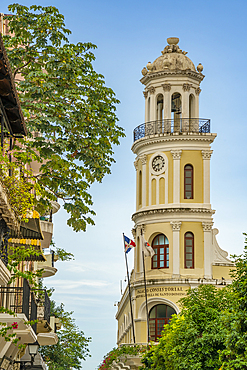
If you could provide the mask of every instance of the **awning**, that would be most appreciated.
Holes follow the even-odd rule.
[[[39,215],[37,211],[32,211],[31,217],[28,218],[28,222],[22,221],[21,220],[20,231],[18,234],[13,230],[10,230],[10,237],[14,238],[18,237],[19,238],[33,239],[44,240],[44,237],[42,233]]]
[[[15,86],[14,78],[12,74],[10,65],[5,48],[3,42],[2,37],[0,32],[0,108],[2,108],[5,120],[6,127],[10,134],[18,137],[20,136],[27,135],[27,129],[25,123],[18,96]]]
[[[30,248],[31,245],[35,251],[35,252],[39,253],[36,255],[31,255],[25,258],[26,261],[38,261],[42,262],[46,261],[46,258],[44,254],[43,255],[43,250],[41,246],[41,241],[37,239],[16,238],[15,238],[10,238],[8,241],[8,253],[10,256],[12,252],[12,248],[18,246],[25,246],[26,248]]]
[[[38,255],[31,255],[24,260],[31,261],[47,261],[43,253],[43,250],[41,246],[41,240],[45,240],[41,230],[40,220],[38,212],[32,210],[30,217],[27,222],[22,221],[20,227],[20,232],[17,234],[14,230],[10,229],[10,237],[8,241],[9,249],[8,253],[11,255],[11,247],[18,246],[26,246],[26,248],[33,246]]]

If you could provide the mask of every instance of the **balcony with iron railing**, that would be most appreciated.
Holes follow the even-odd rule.
[[[44,256],[46,260],[47,261],[39,262],[38,263],[37,268],[42,270],[42,278],[48,277],[52,276],[56,274],[57,270],[55,267],[55,263],[58,259],[58,257],[52,249],[49,254],[45,254]]]
[[[32,289],[26,279],[23,279],[23,287],[0,287],[0,306],[11,311],[16,315],[20,314],[24,314],[27,321],[32,321],[32,327],[35,333],[43,332],[44,331],[43,327],[46,327],[46,332],[51,330],[49,326],[50,320],[50,300],[47,293],[46,289]],[[14,321],[14,315],[13,318]]]
[[[134,142],[145,137],[148,137],[152,135],[168,135],[191,134],[203,134],[210,133],[210,119],[192,118],[177,118],[173,119],[166,119],[153,121],[144,123],[138,126],[134,130]]]

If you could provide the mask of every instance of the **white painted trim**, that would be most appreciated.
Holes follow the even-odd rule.
[[[181,154],[177,156],[171,150],[171,152],[173,156],[173,203],[175,204],[179,204],[180,202],[180,161],[182,153],[182,151],[181,150]]]
[[[180,312],[178,307],[176,304],[169,300],[165,298],[161,297],[153,297],[147,299],[148,312],[150,312],[151,308],[158,304],[166,304],[170,306],[175,310],[177,314]],[[146,321],[146,302],[144,301],[140,306],[138,312],[138,320]]]
[[[170,91],[165,91],[163,97],[164,95],[164,104],[163,102],[164,108],[164,119],[171,119],[171,95]]]
[[[205,159],[204,157],[203,160],[203,176],[204,198],[204,203],[206,204],[210,204],[210,158]]]
[[[145,207],[146,205],[146,180],[147,182],[146,177],[146,168],[147,164],[145,163],[146,164],[142,164],[142,207]]]
[[[211,279],[212,277],[212,230],[208,231],[204,231],[204,277],[207,279]]]
[[[179,278],[180,274],[180,237],[181,221],[174,221],[170,223],[173,229],[173,240],[172,244],[173,248],[173,274],[172,276],[176,278]]]

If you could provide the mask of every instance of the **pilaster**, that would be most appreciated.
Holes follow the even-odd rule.
[[[183,86],[182,106],[182,118],[189,118],[189,95],[192,84],[184,83]],[[189,131],[189,121],[185,120],[183,120],[183,131]]]
[[[201,153],[202,153],[203,163],[203,187],[204,203],[210,205],[210,159],[213,152],[212,150],[202,150]]]
[[[175,151],[171,151],[171,153],[173,157],[173,203],[176,204],[180,203],[180,162],[182,151],[183,150],[173,150]]]
[[[180,276],[180,231],[182,223],[183,222],[177,221],[173,221],[169,223],[171,224],[173,231],[173,273],[172,277],[175,278],[179,278]]]
[[[201,91],[200,87],[199,87],[195,89],[195,95],[196,93],[195,98],[195,118],[199,118],[199,96]]]
[[[148,91],[144,90],[146,91],[143,91],[143,93],[145,100],[145,122],[149,121],[148,120],[148,98],[147,100],[148,95]]]
[[[211,222],[202,222],[202,226],[204,234],[204,278],[208,279],[212,279],[212,229],[213,223]]]
[[[155,90],[155,86],[154,88],[153,86],[148,89],[150,94],[150,121],[154,121],[155,119],[155,111],[156,113],[155,104],[155,94],[154,96]]]
[[[171,119],[171,92],[170,94],[171,88],[171,84],[169,83],[167,83],[162,85],[164,93],[164,119]]]
[[[147,155],[143,154],[140,158],[142,165],[142,207],[145,207],[146,205],[146,173]]]

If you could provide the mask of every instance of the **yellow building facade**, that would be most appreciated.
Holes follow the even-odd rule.
[[[157,341],[165,324],[169,322],[171,315],[179,312],[179,299],[185,296],[187,289],[196,287],[201,284],[212,284],[219,287],[231,282],[229,272],[233,265],[227,257],[228,253],[222,250],[217,243],[216,237],[218,230],[213,227],[213,210],[210,203],[210,162],[212,154],[211,145],[217,135],[210,132],[210,119],[200,119],[199,110],[200,84],[204,78],[202,65],[195,66],[178,45],[179,38],[167,38],[168,44],[157,59],[143,68],[141,82],[144,86],[145,112],[145,122],[135,129],[132,150],[136,157],[134,164],[136,172],[136,210],[132,217],[134,223],[133,234],[136,244],[134,251],[134,268],[131,273],[131,303],[133,311],[134,330],[136,343],[146,343],[150,340]],[[120,299],[116,316],[118,323],[117,345],[134,343],[128,286]],[[145,267],[147,290],[147,307],[145,297],[142,249],[142,234],[155,252],[154,257],[145,257]],[[147,311],[149,316],[149,339],[147,327]]]

